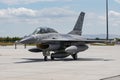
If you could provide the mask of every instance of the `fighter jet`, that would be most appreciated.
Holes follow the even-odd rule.
[[[96,41],[90,40],[86,40],[88,39],[84,38],[81,36],[82,32],[83,23],[85,14],[84,12],[81,12],[75,25],[72,31],[67,34],[61,34],[59,33],[55,30],[51,28],[45,27],[40,27],[35,30],[32,34],[26,37],[19,41],[19,43],[26,44],[35,44],[36,46],[36,48],[29,49],[29,51],[34,52],[42,52],[42,53],[44,57],[44,61],[47,61],[48,60],[48,56],[50,56],[52,61],[53,60],[56,58],[63,58],[67,57],[71,55],[74,60],[77,60],[78,58],[77,53],[82,52],[80,51],[84,51],[88,49],[88,47],[87,43],[92,43]]]

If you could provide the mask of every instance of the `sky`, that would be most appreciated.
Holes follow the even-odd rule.
[[[105,4],[106,0],[0,0],[0,37],[4,37],[9,36],[16,37],[14,36],[20,37],[31,34],[37,27],[49,27],[53,28],[59,32],[62,33],[66,33],[70,32],[73,28],[78,17],[81,11],[85,12],[86,13],[84,21],[83,30],[83,35],[88,34],[105,34],[106,32],[106,15]],[[120,0],[108,0],[109,2],[109,33],[112,34],[120,35]]]

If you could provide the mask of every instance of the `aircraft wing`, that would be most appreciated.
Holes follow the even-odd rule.
[[[95,40],[83,39],[75,40],[77,39],[71,39],[64,38],[60,39],[45,39],[42,41],[47,42],[78,42],[91,43],[105,43],[107,41],[105,40]]]
[[[35,43],[36,45],[36,42],[40,43],[38,42],[42,43],[46,43],[57,42],[75,42],[88,43],[104,43],[107,41],[105,40],[91,40],[81,37],[75,37],[67,36],[61,37],[63,36],[56,36],[58,37],[51,36],[53,37],[41,39],[40,41],[36,41],[38,40],[33,38],[35,37],[28,37],[23,39],[18,42],[21,43],[26,44]]]
[[[88,43],[104,43],[108,41],[104,40],[86,40],[83,42]]]

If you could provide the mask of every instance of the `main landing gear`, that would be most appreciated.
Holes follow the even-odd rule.
[[[72,56],[74,60],[77,60],[78,58],[77,54],[78,53],[72,55]]]
[[[54,60],[53,53],[51,55],[51,60]]]
[[[51,58],[51,60],[54,60],[56,58],[52,55],[54,54],[52,52],[51,56],[49,51],[43,51],[44,61],[48,61],[48,56],[52,57]],[[77,60],[78,58],[77,53],[71,55],[74,60]]]

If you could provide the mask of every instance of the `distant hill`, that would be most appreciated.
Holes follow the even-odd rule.
[[[106,34],[100,34],[96,35],[92,34],[84,34],[86,35],[82,35],[86,38],[92,38],[92,39],[96,38],[100,38],[105,39],[106,38]],[[119,38],[120,38],[120,35],[110,34],[109,37],[110,39]]]

